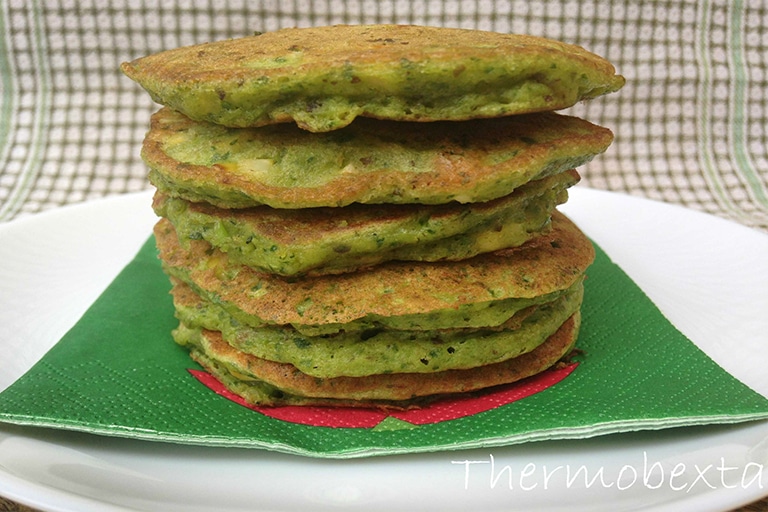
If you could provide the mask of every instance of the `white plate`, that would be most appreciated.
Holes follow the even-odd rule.
[[[43,510],[69,511],[154,510],[173,511],[369,510],[533,510],[728,510],[768,495],[768,422],[691,428],[605,436],[587,440],[531,443],[512,447],[350,460],[319,460],[248,449],[195,447],[97,436],[72,432],[0,425],[0,495]],[[768,374],[763,367],[768,356],[768,235],[705,214],[642,199],[577,187],[563,209],[638,283],[677,327],[727,370],[767,397]],[[45,353],[77,320],[145,241],[155,220],[150,207],[151,191],[64,208],[0,226],[0,390],[8,386]]]

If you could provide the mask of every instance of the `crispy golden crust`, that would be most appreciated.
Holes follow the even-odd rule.
[[[289,125],[255,129],[231,129],[193,121],[169,109],[162,109],[153,115],[142,149],[142,157],[150,169],[150,179],[157,188],[171,195],[193,201],[201,201],[225,208],[240,208],[264,204],[277,208],[338,207],[353,203],[438,204],[454,201],[464,203],[486,201],[505,196],[523,184],[582,165],[607,149],[614,139],[611,131],[578,118],[550,113],[543,113],[460,123],[435,123],[426,130],[418,124],[363,120],[331,134],[310,134]]]
[[[577,46],[531,36],[461,29],[396,25],[339,25],[326,27],[290,28],[253,36],[169,50],[122,64],[123,73],[143,86],[155,100],[181,111],[194,118],[231,126],[257,126],[294,120],[310,131],[327,131],[343,127],[359,115],[398,120],[460,120],[566,108],[577,102],[619,89],[625,82],[609,62]]]
[[[385,263],[364,271],[330,276],[306,277],[290,281],[273,275],[263,274],[246,267],[231,264],[224,254],[211,248],[208,243],[198,240],[189,241],[189,249],[182,248],[172,225],[162,218],[155,227],[156,240],[166,271],[220,301],[232,303],[235,307],[270,324],[299,326],[310,325],[344,324],[370,315],[389,316],[426,313],[456,308],[461,305],[515,297],[528,298],[566,289],[582,278],[584,272],[594,258],[594,249],[588,238],[565,216],[555,211],[551,231],[518,248],[503,250],[456,262],[425,263],[395,262]]]
[[[215,331],[201,331],[198,341],[201,350],[207,357],[223,363],[240,374],[263,381],[289,395],[321,400],[323,404],[334,405],[327,399],[351,401],[342,404],[364,407],[376,405],[376,401],[405,401],[420,397],[468,392],[517,381],[541,372],[553,365],[571,349],[577,338],[580,325],[580,314],[576,313],[563,324],[559,330],[533,351],[502,362],[465,370],[450,370],[428,374],[385,374],[362,377],[342,377],[322,379],[303,374],[290,364],[277,363],[254,357],[238,351],[222,339],[221,334]],[[279,405],[279,399],[274,402],[262,405]]]

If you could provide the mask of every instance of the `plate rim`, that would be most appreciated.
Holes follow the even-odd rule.
[[[124,209],[120,216],[124,216],[143,205],[153,193],[150,189],[131,193],[109,196],[25,216],[0,225],[0,236],[8,234],[15,236],[26,231],[38,229],[40,225],[60,222],[63,217],[84,215],[105,210],[105,218],[115,214],[115,210]],[[0,464],[0,494],[21,503],[44,510],[84,510],[96,503],[87,497],[74,495],[69,496],[63,491],[42,487],[38,484],[21,479]],[[711,222],[728,227],[741,236],[754,237],[768,244],[768,234],[709,213],[689,209],[682,206],[640,197],[624,193],[592,189],[579,185],[572,190],[572,200],[582,201],[594,198],[620,202],[638,207],[659,208],[686,218],[702,219],[704,223]],[[738,506],[768,496],[768,488],[758,492],[740,495],[738,501],[731,497],[729,505]],[[0,446],[9,437],[8,431],[18,430],[5,424],[0,424]],[[750,424],[768,440],[768,423],[763,423],[758,427]],[[142,216],[136,233],[144,229],[144,222],[150,222],[150,215]],[[125,264],[117,261],[113,266],[119,270]],[[124,255],[125,262],[134,255],[135,251]],[[570,209],[567,204],[561,209],[568,215]],[[136,246],[137,250],[148,235],[147,233]],[[128,242],[121,250],[125,252],[132,242]],[[9,436],[25,436],[17,431]],[[109,504],[98,502],[102,510]],[[51,346],[56,343],[54,339],[49,341]],[[70,320],[73,325],[77,317]],[[124,510],[121,506],[113,510]],[[606,253],[613,257],[607,248]],[[134,235],[136,241],[141,237]],[[616,261],[621,267],[623,262]],[[199,447],[204,450],[212,449]]]

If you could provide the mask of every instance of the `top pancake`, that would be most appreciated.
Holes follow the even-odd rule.
[[[464,120],[563,109],[583,100],[618,90],[625,82],[610,63],[580,47],[537,37],[462,29],[399,25],[341,25],[321,27],[284,29],[253,36],[179,48],[144,57],[122,65],[122,72],[145,88],[156,102],[172,107],[192,118],[235,127],[255,126],[294,121],[301,127],[314,132],[332,131],[347,125],[357,116],[404,121]]]

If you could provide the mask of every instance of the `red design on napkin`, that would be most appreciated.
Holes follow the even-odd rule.
[[[573,372],[578,363],[571,364],[547,371],[512,384],[497,387],[487,392],[477,395],[464,395],[437,401],[423,408],[403,411],[388,411],[372,408],[301,406],[283,406],[277,407],[253,406],[245,402],[242,398],[226,389],[215,377],[204,371],[189,369],[188,371],[199,381],[218,394],[243,406],[273,418],[289,422],[313,426],[352,428],[373,428],[389,416],[416,425],[421,425],[451,420],[475,414],[517,401],[542,391],[560,382]]]

